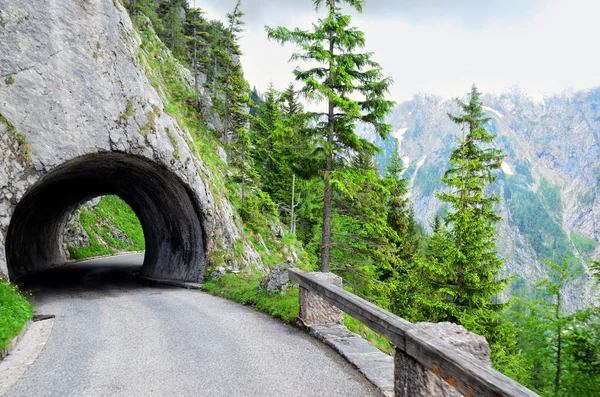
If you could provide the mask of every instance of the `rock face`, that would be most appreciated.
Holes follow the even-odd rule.
[[[261,280],[260,289],[266,289],[268,293],[272,293],[277,291],[281,291],[281,293],[285,293],[290,283],[288,271],[291,266],[288,262],[283,264],[280,264],[274,267],[272,271]]]
[[[163,101],[139,65],[140,41],[133,29],[127,13],[117,0],[59,0],[17,3],[9,0],[0,0],[0,272],[14,278],[61,263],[64,259],[58,230],[62,231],[73,211],[84,202],[98,195],[117,194],[130,204],[142,222],[147,238],[147,254],[142,272],[149,276],[197,281],[206,266],[207,252],[217,249],[232,249],[234,241],[240,237],[231,205],[226,199],[216,200],[210,189],[211,175],[201,160],[194,155],[189,145],[191,137],[164,109]],[[212,117],[212,124],[221,123]]]

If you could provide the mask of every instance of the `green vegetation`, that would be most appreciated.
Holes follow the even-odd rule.
[[[504,198],[508,206],[511,215],[509,221],[517,226],[519,231],[538,254],[539,260],[548,259],[558,263],[564,257],[569,247],[568,238],[555,216],[550,212],[550,208],[556,205],[556,196],[551,189],[546,189],[546,196],[545,201],[551,205],[545,206],[540,196],[531,191],[527,185],[515,178],[506,178],[505,183]]]
[[[594,251],[598,244],[595,240],[589,239],[576,234],[576,233],[572,232],[570,237],[577,250],[581,253],[586,255],[590,255]]]
[[[14,84],[15,81],[14,76],[10,75],[6,77],[5,80],[6,85],[10,85]]]
[[[363,155],[373,156],[378,150],[373,144],[358,136],[355,131],[357,122],[369,123],[381,138],[385,139],[392,128],[383,120],[394,104],[384,97],[393,81],[383,77],[380,65],[373,61],[371,53],[359,53],[365,46],[365,38],[363,32],[350,25],[351,17],[342,13],[342,6],[346,5],[361,13],[364,5],[364,0],[314,0],[314,6],[318,13],[323,7],[326,11],[326,18],[318,18],[311,31],[292,30],[282,27],[274,28],[266,27],[268,37],[282,43],[295,43],[302,52],[293,54],[291,59],[315,62],[319,66],[304,70],[297,69],[293,72],[297,80],[303,83],[302,92],[307,99],[328,103],[328,113],[313,113],[309,115],[317,126],[309,130],[315,144],[322,147],[324,159],[323,180],[323,205],[321,231],[321,248],[320,263],[321,271],[328,272],[331,256],[332,238],[332,201],[333,189],[343,183],[338,177],[334,160],[340,157],[344,151],[351,150]],[[354,99],[354,95],[359,95],[361,99]]]
[[[515,323],[517,344],[527,364],[527,375],[519,381],[544,396],[600,396],[600,311],[597,307],[578,311],[569,315],[565,314],[562,309],[563,298],[566,284],[575,278],[579,272],[570,265],[568,258],[564,257],[561,265],[545,260],[547,268],[547,279],[539,281],[535,288],[538,298],[527,300],[517,299],[515,303],[507,312],[507,316]]]
[[[381,141],[390,129],[381,120],[391,105],[382,97],[390,83],[368,54],[358,53],[365,41],[362,32],[350,27],[350,18],[342,12],[343,4],[360,11],[364,1],[316,0],[315,5],[324,14],[312,31],[268,29],[270,38],[301,45],[301,56],[313,62],[314,68],[296,71],[296,79],[303,86],[299,92],[291,85],[281,92],[271,86],[262,96],[245,81],[239,60],[239,36],[244,25],[240,1],[228,16],[227,24],[207,20],[201,10],[190,10],[185,0],[169,0],[158,4],[150,0],[131,0],[127,3],[142,41],[136,59],[162,97],[166,112],[190,133],[182,137],[211,174],[211,190],[218,203],[228,197],[242,226],[243,234],[233,249],[212,251],[204,289],[291,322],[298,315],[298,289],[292,286],[284,295],[257,289],[264,274],[250,268],[213,280],[209,278],[213,267],[244,263],[250,244],[260,255],[267,270],[289,260],[294,252],[300,259],[294,264],[306,270],[328,269],[344,277],[345,288],[413,322],[450,320],[486,337],[491,344],[493,366],[544,395],[567,395],[568,387],[582,395],[594,394],[597,381],[599,343],[598,314],[591,310],[567,316],[560,313],[556,291],[561,289],[560,266],[551,269],[547,283],[533,287],[518,279],[511,288],[531,298],[502,303],[498,300],[506,281],[499,277],[503,262],[496,252],[494,234],[498,217],[494,210],[501,190],[494,182],[503,153],[493,148],[495,124],[488,125],[475,87],[468,103],[461,103],[462,114],[450,117],[464,128],[464,134],[443,165],[423,164],[416,177],[416,185],[427,193],[438,191],[443,182],[447,190],[438,196],[445,204],[432,221],[432,236],[414,220],[404,175],[414,175],[415,163],[404,174],[399,154],[390,149],[381,169],[374,162],[375,147],[355,136],[355,121],[375,122]],[[568,251],[571,245],[581,253],[591,253],[596,244],[573,233],[569,238],[562,230],[558,217],[562,205],[559,191],[545,180],[536,191],[527,160],[513,160],[518,175],[502,178],[503,193],[509,209],[509,218],[543,258],[557,262],[565,257],[574,273],[584,265]],[[78,251],[79,256],[129,249],[111,240],[110,229],[101,226],[119,204],[106,202],[81,216],[93,247]],[[192,87],[182,79],[181,65],[208,77],[202,91],[209,94],[228,131],[209,131],[203,118],[197,83]],[[389,342],[346,315],[346,325],[386,352],[392,351]],[[333,104],[334,114],[308,112],[301,106],[300,95]],[[129,222],[125,227],[132,246],[144,241],[140,226]],[[369,91],[369,101],[355,101],[347,96],[354,90]],[[418,124],[404,135],[404,139],[418,139],[424,128]],[[123,118],[134,116],[133,103],[128,103]],[[227,165],[217,154],[223,146],[227,152]],[[512,151],[507,140],[498,144]],[[331,38],[335,49],[325,46]],[[185,9],[185,20],[177,11]],[[560,379],[556,388],[557,367]],[[286,235],[275,231],[281,227]]]
[[[130,99],[127,103],[125,111],[120,117],[122,120],[126,120],[135,115],[135,108],[133,103]]]
[[[144,251],[145,243],[142,228],[137,217],[131,208],[118,196],[102,196],[98,205],[91,209],[86,206],[82,206],[80,220],[81,224],[89,238],[90,246],[78,248],[69,246],[68,249],[73,259],[82,259],[97,256],[113,254],[124,251]]]
[[[284,293],[275,293],[269,294],[264,290],[259,290],[260,278],[259,274],[254,273],[247,275],[224,274],[219,280],[211,280],[202,285],[202,289],[215,295],[222,296],[240,303],[253,306],[256,310],[264,312],[281,319],[286,322],[293,322],[298,316],[298,296],[299,292],[297,287],[290,288]]]
[[[31,304],[20,294],[18,288],[14,285],[8,283],[0,278],[0,351],[4,349],[21,330],[26,322],[32,317],[33,311]]]

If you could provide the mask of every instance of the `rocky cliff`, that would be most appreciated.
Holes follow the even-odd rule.
[[[536,101],[517,90],[499,95],[486,95],[482,99],[491,120],[487,128],[498,136],[494,144],[508,153],[497,181],[490,189],[501,196],[502,201],[498,209],[503,218],[497,233],[499,251],[506,260],[506,273],[519,275],[523,278],[512,285],[512,292],[523,293],[537,280],[545,277],[544,259],[560,262],[568,252],[572,264],[583,272],[570,286],[565,302],[569,311],[595,302],[600,290],[587,271],[588,260],[600,257],[600,199],[597,194],[600,178],[600,88],[586,91],[570,92]],[[378,142],[386,153],[378,158],[383,166],[386,155],[397,145],[406,167],[404,175],[410,179],[413,204],[418,220],[427,226],[441,206],[434,193],[443,188],[438,179],[447,168],[450,151],[455,147],[460,131],[448,118],[447,113],[458,113],[456,101],[428,95],[416,95],[413,100],[397,105],[389,119],[393,126],[392,138],[385,142]],[[361,134],[375,138],[367,128]]]
[[[199,214],[208,251],[231,251],[241,234],[232,206],[226,196],[217,191],[215,180],[222,177],[202,159],[191,135],[169,108],[162,81],[147,68],[149,62],[175,63],[164,49],[148,49],[132,26],[129,16],[118,0],[48,0],[33,2],[19,2],[0,0],[0,273],[8,274],[5,245],[11,219],[16,207],[32,186],[38,186],[45,176],[62,165],[91,154],[118,153],[142,159],[174,174],[183,184]],[[202,105],[205,121],[209,128],[220,128],[220,121],[211,109],[209,99],[203,96]],[[252,246],[246,245],[244,257],[247,263],[261,261]],[[179,70],[183,81],[190,78],[189,72],[180,66]],[[112,174],[102,178],[118,180],[120,175]],[[67,214],[60,217],[63,229],[68,218]],[[148,176],[148,184],[156,183]],[[92,197],[81,197],[80,202]]]

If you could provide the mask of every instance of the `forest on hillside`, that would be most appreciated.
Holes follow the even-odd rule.
[[[347,10],[363,11],[364,0],[315,0],[316,10],[313,29],[306,31],[283,27],[266,27],[268,38],[290,46],[290,58],[309,61],[311,68],[296,70],[287,88],[281,92],[270,86],[262,94],[244,78],[240,42],[244,26],[243,2],[239,1],[223,21],[209,20],[200,8],[191,8],[187,0],[129,0],[124,3],[139,31],[153,29],[173,55],[193,73],[195,96],[186,99],[192,112],[202,113],[201,94],[208,94],[223,123],[223,129],[213,132],[225,149],[228,162],[235,170],[227,184],[235,206],[249,233],[266,228],[265,217],[277,217],[301,244],[314,270],[331,271],[343,277],[345,288],[412,322],[453,322],[487,338],[492,350],[493,367],[544,396],[600,395],[600,311],[593,306],[567,315],[561,306],[565,286],[578,272],[568,258],[546,258],[547,277],[539,281],[533,294],[504,301],[498,298],[512,279],[501,277],[504,261],[496,249],[496,225],[501,219],[496,209],[501,198],[491,190],[506,153],[493,144],[495,138],[477,86],[472,86],[466,101],[458,103],[459,112],[447,115],[462,131],[448,155],[448,167],[437,175],[444,189],[433,191],[442,204],[426,228],[415,220],[400,153],[392,149],[380,170],[375,159],[382,153],[374,144],[356,133],[357,125],[369,124],[384,141],[392,129],[385,119],[394,104],[385,97],[392,82],[371,54],[364,52],[366,36],[353,24]],[[307,110],[304,105],[306,98],[323,104],[323,112]],[[600,283],[600,264],[591,264]]]

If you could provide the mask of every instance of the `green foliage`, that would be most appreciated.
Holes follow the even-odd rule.
[[[0,351],[4,349],[21,330],[26,322],[32,317],[33,309],[31,305],[20,293],[16,286],[8,283],[0,277]]]
[[[373,331],[365,325],[351,316],[344,314],[344,324],[348,329],[350,331],[355,333],[359,335],[368,341],[374,346],[385,353],[389,355],[394,354],[395,350],[393,345],[384,337]]]
[[[600,328],[598,321],[600,311],[596,308],[577,311],[569,316],[562,311],[562,303],[564,299],[565,286],[577,276],[578,272],[570,264],[566,255],[560,265],[546,260],[548,278],[537,283],[536,288],[539,298],[532,300],[517,299],[515,303],[505,314],[516,324],[516,337],[517,345],[528,364],[527,377],[518,379],[523,384],[544,396],[587,396],[600,395]]]
[[[163,24],[161,19],[158,14],[158,7],[157,3],[153,0],[129,0],[128,4],[128,8],[130,15],[134,18],[139,15],[144,15],[149,18],[156,32],[161,32],[163,28]]]
[[[463,127],[463,134],[458,148],[453,151],[450,158],[450,167],[441,179],[451,190],[447,193],[440,193],[436,196],[443,202],[449,205],[449,211],[444,217],[444,223],[450,228],[441,230],[432,237],[429,272],[432,281],[439,293],[446,297],[438,308],[441,320],[448,320],[461,322],[460,318],[468,315],[469,311],[489,310],[489,316],[498,309],[491,299],[504,289],[505,281],[497,278],[504,262],[498,256],[495,247],[495,223],[501,218],[494,212],[493,205],[500,200],[497,196],[485,196],[485,187],[497,178],[491,173],[499,168],[504,155],[499,149],[485,147],[493,141],[494,136],[488,133],[484,126],[490,120],[485,115],[475,86],[473,86],[469,103],[458,102],[464,112],[459,116],[449,116],[452,120]],[[490,332],[482,333],[490,339]]]
[[[585,255],[590,255],[594,251],[598,244],[598,242],[592,239],[589,239],[572,232],[570,237],[577,250],[581,253]]]
[[[298,316],[298,297],[299,293],[297,287],[288,288],[285,294],[277,292],[270,294],[264,290],[259,290],[261,274],[256,273],[248,275],[242,275],[226,274],[217,280],[210,280],[203,284],[202,289],[214,295],[221,296],[243,304],[252,306],[255,310],[267,313],[286,322],[293,322]]]
[[[181,10],[184,9],[184,3],[187,7],[187,0],[170,0],[163,3],[163,7],[166,11],[162,20],[163,21],[164,29],[160,32],[162,33],[161,37],[175,57],[184,57],[187,49],[187,40],[184,28],[185,19],[182,18],[181,14]]]
[[[526,185],[514,178],[507,178],[505,182],[504,197],[511,215],[508,221],[516,225],[519,231],[525,238],[535,251],[540,259],[545,258],[554,261],[560,261],[567,251],[569,247],[568,238],[562,229],[560,222],[549,211],[548,207],[545,206],[540,196],[531,191]]]
[[[14,84],[15,81],[14,76],[10,75],[6,77],[5,80],[6,85],[10,85]]]
[[[282,43],[294,43],[300,48],[301,52],[293,54],[291,59],[311,62],[317,65],[305,70],[298,69],[294,71],[297,80],[303,83],[302,92],[306,98],[319,102],[325,101],[329,107],[327,113],[317,112],[310,113],[315,124],[312,133],[318,147],[322,148],[325,160],[322,233],[321,252],[321,271],[328,271],[329,267],[332,225],[331,216],[334,159],[349,149],[359,152],[375,153],[377,149],[373,144],[355,134],[356,122],[361,121],[371,125],[384,140],[391,128],[383,119],[394,104],[383,98],[393,80],[383,77],[380,65],[372,60],[372,53],[358,53],[365,45],[364,33],[350,25],[351,17],[342,13],[341,5],[345,4],[361,13],[364,1],[352,0],[330,0],[326,2],[318,0],[314,2],[317,13],[322,6],[326,11],[326,17],[318,19],[310,31],[292,30],[282,27],[274,28],[266,27],[269,38]],[[363,98],[359,100],[353,99],[356,93]]]
[[[98,205],[92,208],[81,207],[80,223],[89,237],[90,246],[78,248],[68,246],[72,259],[82,259],[125,251],[142,251],[145,247],[145,242],[142,227],[137,217],[128,204],[116,196],[103,196]]]

